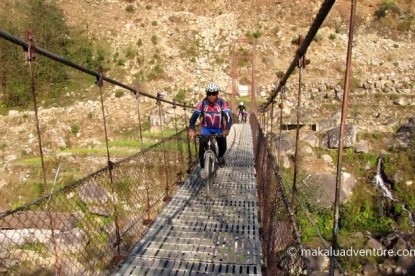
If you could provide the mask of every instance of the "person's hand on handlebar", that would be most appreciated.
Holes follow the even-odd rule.
[[[196,134],[194,129],[189,129],[188,134],[191,140],[192,139],[193,140]]]
[[[225,137],[229,135],[229,129],[227,129],[223,131],[223,136]]]

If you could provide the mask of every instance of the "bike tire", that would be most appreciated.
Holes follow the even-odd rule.
[[[205,165],[204,163],[204,168],[206,171],[208,177],[207,180],[207,192],[209,196],[210,194],[210,187],[213,183],[214,182],[215,164],[215,156],[213,152],[206,152],[205,157],[205,161],[204,159]]]

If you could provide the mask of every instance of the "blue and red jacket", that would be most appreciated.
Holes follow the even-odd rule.
[[[226,101],[220,98],[216,102],[212,104],[205,98],[197,105],[190,119],[189,129],[194,129],[196,122],[199,117],[203,117],[200,124],[201,128],[201,135],[217,134],[221,133],[226,129],[230,129],[232,125],[232,120],[231,111]]]

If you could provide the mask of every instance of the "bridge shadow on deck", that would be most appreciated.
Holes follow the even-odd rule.
[[[119,265],[112,275],[198,275],[202,274],[217,275],[261,275],[261,251],[258,224],[258,210],[257,206],[254,161],[252,146],[252,134],[249,124],[239,124],[234,126],[228,139],[228,151],[226,155],[227,164],[224,168],[220,168],[213,187],[207,193],[206,182],[199,177],[199,168],[195,169],[178,192],[156,220],[142,240],[136,245],[125,262]]]

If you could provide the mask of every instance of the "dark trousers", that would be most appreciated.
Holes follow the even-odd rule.
[[[201,168],[205,167],[204,166],[203,158],[207,146],[208,140],[210,138],[206,137],[203,136],[199,138],[199,159]],[[223,157],[227,149],[227,144],[226,137],[216,137],[216,141],[217,139],[219,153],[217,153],[218,157]]]

